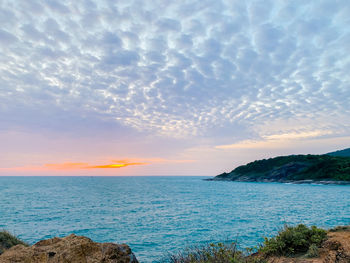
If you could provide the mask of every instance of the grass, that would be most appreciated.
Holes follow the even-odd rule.
[[[311,244],[306,254],[305,255],[306,258],[314,258],[319,256],[319,247],[315,244]]]
[[[246,256],[242,251],[238,250],[236,243],[224,244],[226,243],[219,243],[215,244],[212,243],[201,246],[197,246],[185,249],[185,250],[176,254],[170,255],[167,256],[160,261],[160,263],[265,263],[266,261],[262,258]]]
[[[25,242],[21,240],[7,231],[0,231],[0,255],[7,249],[11,248],[13,246],[20,244],[27,246],[29,245]]]
[[[323,229],[314,226],[310,227],[301,224],[296,226],[285,226],[275,237],[269,238],[265,238],[265,241],[260,246],[257,253],[252,253],[257,249],[247,249],[245,253],[237,248],[237,243],[225,244],[226,243],[210,244],[188,248],[183,251],[176,254],[171,254],[163,258],[159,263],[266,263],[268,258],[272,256],[285,256],[290,257],[295,256],[299,256],[311,258],[319,256],[319,248],[326,237],[327,231]],[[344,228],[336,230],[341,232]]]

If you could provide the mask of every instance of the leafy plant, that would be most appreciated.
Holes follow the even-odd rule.
[[[315,226],[309,228],[302,224],[300,224],[294,227],[290,226],[285,226],[283,230],[279,231],[278,235],[274,237],[270,238],[265,238],[264,244],[260,247],[259,251],[266,256],[292,256],[300,253],[304,253],[308,251],[311,246],[318,248],[326,237],[326,231]]]

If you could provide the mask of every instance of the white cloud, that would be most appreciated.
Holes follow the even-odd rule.
[[[327,129],[335,134],[341,122],[346,120],[343,116],[350,115],[348,99],[350,95],[349,80],[349,21],[344,10],[350,10],[349,1],[296,2],[274,1],[189,1],[167,4],[162,1],[120,1],[113,3],[106,1],[52,1],[18,1],[15,6],[12,1],[2,1],[0,8],[0,17],[6,17],[0,32],[0,42],[4,51],[0,56],[0,108],[5,130],[15,126],[44,126],[54,121],[51,116],[65,114],[66,125],[70,125],[69,119],[91,118],[91,122],[115,121],[116,125],[164,136],[172,137],[213,136],[213,140],[222,135],[227,144],[233,141],[256,139],[264,134],[259,131],[275,120],[293,119],[298,123],[307,118],[313,130]],[[236,130],[249,131],[244,139]],[[343,126],[341,131],[347,135],[350,130],[348,126]],[[288,132],[281,127],[280,135]],[[317,120],[323,120],[322,126]]]
[[[275,148],[283,148],[287,146],[287,144],[295,143],[298,141],[305,141],[305,140],[318,138],[319,139],[327,135],[332,135],[332,132],[320,130],[310,131],[305,132],[303,131],[293,132],[278,134],[267,135],[263,136],[260,140],[244,140],[233,144],[221,145],[216,146],[215,148],[220,149],[251,149],[264,148],[268,149]]]

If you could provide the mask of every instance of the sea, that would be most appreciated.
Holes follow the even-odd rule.
[[[139,261],[147,263],[158,262],[168,255],[176,253],[188,247],[198,246],[213,242],[237,242],[241,248],[257,246],[263,242],[263,236],[273,236],[286,225],[306,224],[326,228],[350,224],[350,186],[328,185],[235,182],[205,181],[205,177],[194,176],[112,177],[0,177],[0,229],[8,230],[31,244],[40,240],[58,236],[62,237],[73,233],[86,236],[97,242],[108,242],[125,243],[129,245]]]

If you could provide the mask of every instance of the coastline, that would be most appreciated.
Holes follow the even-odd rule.
[[[278,232],[276,236],[269,238],[265,237],[265,241],[257,247],[249,249],[245,252],[237,249],[237,243],[228,244],[224,243],[212,243],[202,246],[184,249],[177,254],[171,254],[159,262],[167,263],[189,263],[187,262],[200,263],[204,262],[213,263],[218,262],[225,263],[229,262],[244,263],[274,263],[278,262],[289,263],[346,263],[350,262],[350,226],[340,226],[326,230],[315,226],[308,227],[302,224],[295,226],[286,226]],[[0,262],[4,263],[21,262],[35,262],[39,263],[58,262],[69,262],[73,263],[88,262],[92,262],[101,263],[105,262],[116,263],[140,263],[135,255],[127,244],[105,243],[98,243],[85,236],[77,236],[74,234],[64,237],[56,237],[49,239],[40,241],[31,246],[7,232],[0,232],[3,236],[0,239],[0,244],[5,250],[0,253]]]
[[[345,181],[325,180],[313,180],[309,179],[301,180],[281,180],[265,179],[261,179],[253,180],[249,178],[231,179],[221,178],[217,178],[213,177],[215,178],[207,178],[202,180],[207,181],[221,181],[242,182],[249,182],[270,183],[275,183],[296,184],[308,184],[329,185],[350,185],[350,181]]]

